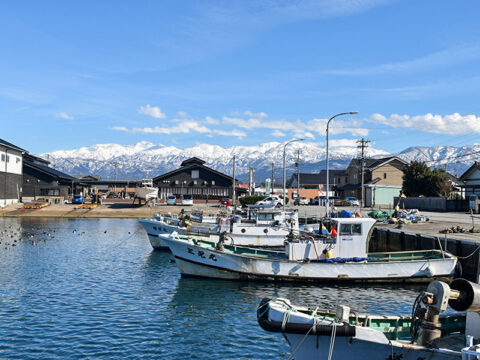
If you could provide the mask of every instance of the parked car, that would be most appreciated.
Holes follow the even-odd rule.
[[[169,195],[167,199],[167,205],[176,205],[176,196],[174,195]]]
[[[360,206],[360,204],[357,198],[353,197],[347,197],[346,196],[345,201],[348,202],[349,206]]]
[[[193,206],[193,199],[192,195],[188,194],[184,195],[183,196],[182,201],[182,205],[186,205]]]
[[[294,201],[294,205],[308,205],[309,203],[308,198],[306,197],[296,197]]]
[[[83,204],[84,202],[84,198],[82,194],[78,194],[80,195],[74,195],[72,199],[72,204]]]
[[[256,202],[255,205],[259,205],[276,207],[278,208],[282,206],[283,206],[283,199],[278,196],[273,195],[265,198]]]
[[[230,199],[226,197],[225,197],[221,199],[220,202],[222,205],[227,206],[231,206],[232,202],[231,199]]]

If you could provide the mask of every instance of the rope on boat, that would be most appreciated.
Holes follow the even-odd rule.
[[[130,235],[129,237],[113,246],[113,248],[115,248],[132,238],[132,237],[142,230],[143,229],[139,229],[137,230]]]
[[[331,360],[333,355],[333,351],[335,342],[336,334],[336,323],[334,320],[332,323],[332,332],[330,344],[329,351],[328,360]]]
[[[313,329],[315,325],[315,321],[314,324],[308,331],[304,336],[290,355],[287,360],[291,360],[296,352],[303,343],[309,334]]]
[[[457,258],[462,259],[466,259],[470,257],[476,253],[480,248],[480,244],[472,253],[468,255],[463,257],[457,256]]]
[[[284,314],[283,321],[282,320],[281,330],[284,331],[287,323],[290,317],[290,315],[292,311],[292,309],[288,309]]]

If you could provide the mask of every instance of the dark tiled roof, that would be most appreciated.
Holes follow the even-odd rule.
[[[13,144],[2,139],[0,139],[0,144],[5,146],[16,150],[22,152],[27,152],[26,150],[19,147]]]
[[[196,157],[193,157],[185,160],[181,163],[181,167],[187,166],[192,164],[196,164],[201,165],[205,164],[205,161],[202,160]]]
[[[374,169],[379,166],[389,161],[393,160],[397,160],[403,163],[406,163],[403,160],[395,156],[388,156],[390,157],[378,158],[365,158],[365,168],[368,169]],[[359,168],[361,167],[361,159],[357,158],[353,158],[355,159],[352,159],[350,165],[353,165]]]
[[[468,177],[470,172],[476,169],[476,170],[480,170],[480,162],[479,164],[476,160],[472,165],[472,166],[467,169],[460,177],[459,180],[461,180],[463,183],[466,179],[467,181],[469,180]]]
[[[47,166],[40,165],[27,160],[26,159],[23,163],[28,166],[30,167],[59,178],[60,178],[73,181],[79,181],[76,178],[67,174]]]
[[[326,169],[320,171],[320,173],[300,173],[300,185],[311,185],[326,184]],[[329,182],[334,183],[335,177],[342,176],[347,176],[346,170],[337,170],[333,169],[329,171]],[[292,175],[288,183],[289,187],[297,178],[297,174],[292,174]]]

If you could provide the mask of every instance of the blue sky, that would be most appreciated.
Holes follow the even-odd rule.
[[[324,143],[326,119],[336,113],[355,110],[360,114],[335,120],[332,126],[332,137],[339,144],[349,145],[362,136],[370,140],[375,148],[395,152],[410,146],[462,145],[480,142],[480,29],[478,22],[480,4],[477,0],[455,2],[444,0],[432,1],[347,0],[275,1],[91,1],[73,2],[47,1],[4,1],[0,5],[0,137],[36,153],[102,143],[130,144],[143,140],[184,148],[199,143],[217,144],[226,147],[234,145],[254,145],[269,141],[284,141],[300,136],[317,143]]]

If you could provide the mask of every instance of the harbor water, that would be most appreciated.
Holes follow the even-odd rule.
[[[0,359],[74,359],[78,358],[113,359],[125,358],[166,359],[287,359],[290,353],[288,344],[279,334],[267,333],[260,328],[256,320],[256,308],[262,297],[286,297],[296,304],[306,304],[334,310],[337,303],[347,305],[356,311],[374,314],[409,314],[414,298],[425,286],[407,287],[396,285],[353,286],[281,284],[223,281],[181,278],[170,253],[152,250],[145,233],[136,219],[98,219],[0,218]]]

